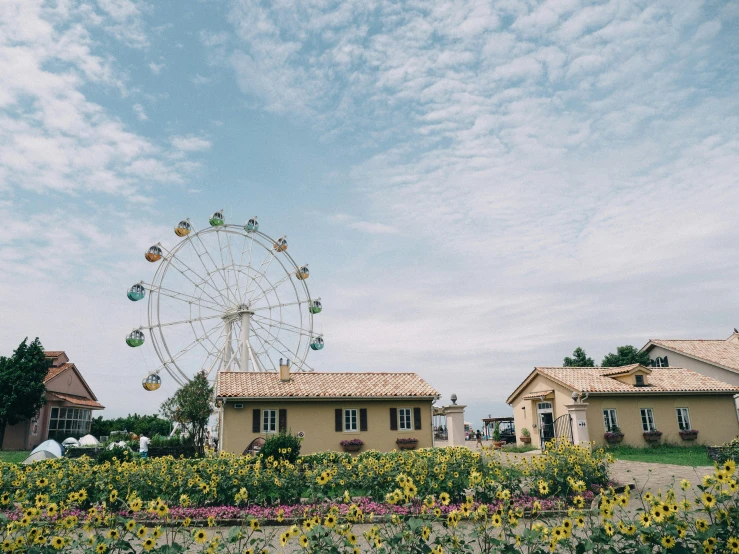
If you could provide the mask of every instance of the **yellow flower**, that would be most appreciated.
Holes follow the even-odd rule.
[[[724,462],[723,463],[721,467],[722,467],[723,471],[730,475],[734,473],[736,470],[736,464],[734,460],[728,460]]]
[[[253,531],[257,531],[260,529],[260,525],[258,520],[254,519],[253,518],[250,522],[250,526]]]
[[[703,532],[707,530],[708,528],[708,523],[706,520],[702,519],[697,519],[695,522],[697,530]]]
[[[330,514],[325,517],[324,523],[327,528],[333,528],[336,524],[336,518],[334,515]]]
[[[63,537],[55,536],[50,539],[50,543],[56,550],[60,550],[64,545],[64,541]]]
[[[183,521],[182,523],[183,527],[189,527],[189,526],[191,523],[191,519],[188,517],[186,517]]]
[[[201,529],[195,531],[193,535],[195,542],[199,544],[203,544],[206,540],[207,539],[207,535],[205,531]]]
[[[212,516],[208,516],[207,521],[207,525],[208,527],[212,527],[215,526],[215,520],[214,516],[210,515]]]
[[[119,538],[119,533],[117,529],[110,529],[107,533],[107,537],[114,540]]]
[[[639,523],[645,528],[650,526],[651,524],[651,519],[650,515],[646,513],[642,513],[638,518]]]
[[[142,538],[146,536],[148,532],[148,530],[146,527],[142,526],[137,530],[137,536],[140,538]]]
[[[301,535],[299,539],[299,542],[300,544],[303,548],[307,548],[309,541],[308,537],[305,535]]]
[[[131,531],[135,528],[136,524],[137,523],[133,520],[129,520],[125,525],[127,531]]]
[[[715,498],[712,494],[704,492],[701,497],[701,500],[704,506],[709,509],[715,506],[716,502]]]
[[[110,502],[112,503],[116,502],[116,501],[118,497],[118,491],[116,490],[114,490],[110,493],[109,498]]]
[[[143,548],[147,551],[148,551],[152,550],[155,546],[156,542],[154,538],[150,537],[149,537],[144,540],[143,544]]]
[[[97,554],[103,554],[106,552],[107,548],[106,544],[104,543],[98,543],[95,549]]]
[[[542,480],[541,479],[538,483],[538,487],[540,494],[545,495],[549,494],[549,487],[547,483]]]
[[[739,539],[735,537],[730,537],[727,542],[727,545],[732,554],[739,554]]]
[[[439,499],[441,503],[445,506],[449,504],[450,500],[450,496],[447,492],[443,492],[439,495]]]
[[[680,483],[680,485],[682,490],[686,490],[690,488],[691,484],[690,483],[687,479],[682,479]]]
[[[676,543],[675,539],[671,536],[667,535],[669,536],[664,536],[661,540],[662,545],[667,549],[670,549],[674,547]]]

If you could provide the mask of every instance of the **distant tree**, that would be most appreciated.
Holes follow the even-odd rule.
[[[573,357],[564,357],[563,367],[594,367],[594,359],[587,357],[585,352],[581,347],[577,347],[573,352]]]
[[[90,433],[97,437],[104,436],[110,436],[112,431],[127,431],[140,435],[145,429],[152,437],[157,435],[168,436],[172,428],[172,421],[160,417],[156,414],[150,415],[140,415],[135,413],[124,417],[105,419],[101,416],[92,419]]]
[[[214,410],[213,386],[211,387],[204,372],[199,372],[192,380],[181,388],[161,405],[161,413],[166,417],[182,425],[190,435],[196,448],[198,455],[204,454],[204,447],[207,425],[210,417]]]
[[[646,352],[641,352],[633,346],[629,345],[616,347],[616,353],[610,353],[605,356],[601,365],[604,367],[618,367],[638,363],[646,366],[650,366],[650,355]]]
[[[46,388],[44,383],[49,367],[46,361],[43,348],[37,337],[29,346],[27,337],[18,347],[10,358],[0,357],[0,450],[3,444],[6,425],[13,425],[25,420],[33,418],[45,403],[45,396]]]

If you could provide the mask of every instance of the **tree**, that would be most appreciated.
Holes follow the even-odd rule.
[[[97,437],[104,436],[110,436],[112,431],[126,431],[140,435],[143,431],[147,431],[152,437],[156,435],[165,436],[169,436],[172,426],[172,422],[157,415],[140,415],[136,413],[122,417],[109,419],[105,419],[101,416],[92,419],[90,433]]]
[[[13,425],[25,420],[33,418],[45,403],[45,396],[46,388],[44,383],[49,367],[46,361],[43,347],[37,337],[29,346],[25,338],[10,358],[0,357],[0,449],[3,444],[6,425]]]
[[[573,352],[573,358],[567,357],[564,358],[563,367],[594,367],[594,362],[592,358],[587,357],[586,353],[581,347],[577,347]]]
[[[198,455],[203,455],[206,431],[209,419],[214,410],[214,392],[208,381],[204,372],[199,372],[192,380],[181,388],[161,405],[160,411],[165,417],[182,425],[190,435],[196,448]]]
[[[640,365],[650,366],[650,355],[646,352],[641,352],[631,345],[617,347],[616,353],[610,353],[605,356],[601,365],[604,367],[617,367],[639,363]]]

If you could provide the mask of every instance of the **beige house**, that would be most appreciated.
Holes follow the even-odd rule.
[[[679,340],[651,339],[641,350],[648,353],[653,367],[683,367],[715,379],[734,385],[739,386],[739,333],[735,332],[727,339],[711,340]]]
[[[29,450],[49,438],[59,438],[71,436],[81,436],[89,433],[93,411],[104,409],[82,376],[75,364],[70,362],[64,351],[46,351],[45,356],[50,368],[44,381],[46,388],[46,403],[35,418],[7,427],[4,439],[3,450]]]
[[[280,373],[222,372],[217,376],[216,399],[219,409],[219,445],[223,451],[242,454],[255,439],[285,430],[303,437],[301,453],[306,454],[324,451],[341,451],[340,441],[358,438],[364,442],[363,450],[390,451],[397,448],[396,440],[400,438],[414,438],[418,440],[418,448],[433,446],[432,404],[439,396],[438,392],[414,373],[292,373],[283,365]]]
[[[529,429],[534,447],[556,436],[588,436],[590,441],[601,444],[605,442],[604,433],[617,426],[624,435],[623,443],[637,447],[646,446],[644,432],[657,430],[662,432],[661,442],[685,445],[698,443],[711,445],[724,443],[739,435],[739,423],[734,405],[734,397],[739,391],[735,386],[684,368],[645,367],[638,364],[614,368],[588,367],[537,367],[506,400],[513,407],[516,431],[520,438],[523,427]],[[698,429],[697,440],[685,440],[679,432]]]

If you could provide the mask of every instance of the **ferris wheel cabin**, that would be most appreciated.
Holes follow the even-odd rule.
[[[137,329],[132,331],[126,338],[126,343],[131,347],[136,347],[140,346],[144,344],[145,338],[144,333],[140,330]]]
[[[190,234],[192,227],[188,219],[182,221],[181,220],[174,230],[175,234],[179,237],[184,237]]]
[[[150,247],[147,251],[145,255],[146,260],[150,262],[154,262],[159,261],[162,257],[162,251],[158,244]]]
[[[309,310],[311,314],[317,314],[321,312],[322,310],[322,305],[320,301],[321,300],[312,300],[309,306]]]
[[[147,391],[153,391],[158,390],[161,386],[161,379],[158,374],[154,373],[150,373],[142,382],[143,388]]]
[[[253,232],[258,231],[259,227],[259,226],[256,215],[248,220],[244,228],[248,232]]]
[[[142,284],[137,283],[130,287],[127,293],[127,297],[132,301],[138,301],[144,298],[146,293],[145,289]]]
[[[296,277],[300,280],[304,280],[308,278],[310,273],[307,264],[305,265],[300,267],[296,273]]]
[[[317,336],[312,339],[312,340],[310,344],[310,348],[315,351],[320,350],[324,348],[324,340],[321,336]]]
[[[288,244],[285,235],[281,238],[276,240],[273,247],[275,251],[280,252],[284,252],[288,249]]]
[[[223,210],[219,210],[212,215],[209,221],[210,225],[214,227],[223,226],[225,222],[225,219],[223,214]]]

